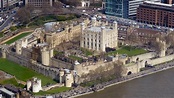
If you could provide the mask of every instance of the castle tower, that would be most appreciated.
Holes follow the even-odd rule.
[[[67,73],[66,75],[65,73],[65,86],[68,87],[72,87],[73,79],[73,77],[71,73]]]
[[[30,80],[28,81],[27,82],[27,91],[29,91],[31,87],[32,84]]]
[[[59,73],[59,83],[63,83],[64,81],[64,73],[65,75],[64,70],[60,70]]]
[[[118,28],[118,25],[116,21],[114,21],[113,24],[113,28],[116,29]]]
[[[105,43],[105,27],[103,25],[101,28],[101,35],[100,39],[101,43],[101,48],[100,46],[101,49],[99,50],[105,51],[105,46],[106,48]]]
[[[80,40],[81,38],[80,45],[82,47],[84,47],[84,36],[83,35],[85,27],[85,23],[81,23],[81,35],[79,36],[81,36]]]
[[[16,52],[17,54],[21,54],[22,52],[22,44],[21,40],[17,41],[16,41],[15,45],[16,43]]]
[[[96,19],[97,18],[93,17],[91,19],[92,26],[96,26]]]
[[[6,51],[3,47],[2,50],[2,58],[6,58]]]
[[[51,49],[50,48],[49,53],[50,58],[52,58],[54,56],[53,53],[53,49]]]
[[[49,56],[50,53],[47,49],[47,47],[43,47],[41,50],[41,61],[43,65],[47,65],[48,66],[50,62],[50,54]]]

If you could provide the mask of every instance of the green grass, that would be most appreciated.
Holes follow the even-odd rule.
[[[53,53],[53,55],[62,54],[64,53],[62,52],[61,52],[54,50]]]
[[[93,55],[93,51],[92,53],[90,50],[83,48],[81,48],[81,50],[86,56]]]
[[[61,15],[55,16],[57,15],[42,16],[35,19],[34,20],[34,21],[29,24],[29,27],[36,26],[40,26],[48,22],[62,21],[71,20],[77,18],[78,18],[78,16],[73,14],[68,14],[70,15]]]
[[[148,52],[146,50],[142,49],[129,46],[125,46],[115,51],[109,52],[108,53],[109,55],[118,54],[116,53],[121,54],[126,54],[130,57],[131,56],[133,56],[145,53]]]
[[[10,44],[18,40],[19,39],[20,39],[30,34],[32,32],[25,32],[27,33],[23,33],[17,36],[6,42],[5,41],[6,44]]]
[[[0,37],[3,37],[3,32],[0,32]]]
[[[10,79],[0,80],[0,85],[11,84],[17,87],[25,88],[24,87],[24,85],[20,84],[18,84],[16,80],[13,78]]]
[[[64,87],[59,87],[58,89],[58,87],[51,89],[47,91],[41,91],[37,93],[34,94],[37,95],[45,95],[54,94],[67,91],[71,89],[71,88],[66,87],[62,86]]]
[[[27,80],[32,78],[33,77],[37,77],[41,79],[42,81],[42,85],[53,84],[57,83],[54,81],[49,77],[47,77],[41,74],[37,73],[34,71],[23,66],[21,66],[18,64],[14,62],[10,61],[6,59],[0,58],[0,64],[1,62],[0,66],[0,70],[4,70],[3,71],[15,76],[17,79],[21,80],[26,82]]]
[[[68,57],[74,60],[78,60],[76,61],[82,62],[83,59],[79,57],[72,55],[71,55]]]

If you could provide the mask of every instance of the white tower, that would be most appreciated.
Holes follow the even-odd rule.
[[[101,39],[100,37],[101,41],[100,39],[101,43],[101,48],[100,46],[101,49],[99,50],[105,51],[105,38],[104,40],[105,36],[105,27],[103,25],[101,28]]]
[[[73,77],[71,73],[67,73],[66,75],[65,73],[65,86],[68,87],[72,87],[73,79]]]
[[[60,70],[59,75],[59,82],[62,83],[64,82],[64,73],[65,75],[64,70]]]
[[[16,52],[17,54],[21,54],[22,52],[22,41],[20,40],[18,41],[16,41],[15,45],[16,43]]]
[[[41,50],[41,61],[43,65],[47,65],[48,66],[50,62],[50,54],[49,56],[50,53],[47,49],[47,47],[43,47]]]
[[[84,33],[83,35],[85,27],[85,23],[81,23],[81,36],[80,34],[81,38],[80,45],[82,47],[84,47],[84,35],[83,37]]]
[[[97,18],[93,17],[91,19],[92,26],[96,26],[96,19]]]

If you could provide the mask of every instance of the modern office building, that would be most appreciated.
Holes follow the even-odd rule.
[[[139,6],[139,8],[137,10],[137,18],[136,20],[140,22],[152,24],[162,26],[170,27],[174,27],[174,5],[170,4],[165,4],[161,3],[149,2],[147,1],[145,2]]]
[[[27,5],[32,6],[37,8],[44,7],[48,7],[53,6],[53,1],[55,0],[25,0],[25,5]]]
[[[135,18],[137,9],[138,8],[140,4],[141,4],[146,0],[106,0],[104,1],[105,3],[105,9],[104,9],[106,14],[115,16],[125,18]],[[160,0],[148,0],[146,1],[161,2],[161,0]]]

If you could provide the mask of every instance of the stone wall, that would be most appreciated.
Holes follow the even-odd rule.
[[[59,80],[58,76],[59,78],[59,69],[52,67],[45,66],[41,64],[40,64],[35,61],[30,60],[20,55],[15,54],[17,53],[11,52],[9,54],[8,52],[7,59],[17,63],[21,65],[22,66],[24,66],[28,68],[32,69],[37,72],[43,74],[43,75],[51,77],[52,79]]]
[[[65,62],[54,58],[51,58],[50,63],[50,65],[56,67],[60,68],[64,68],[69,69],[73,67],[74,66],[70,63]]]

